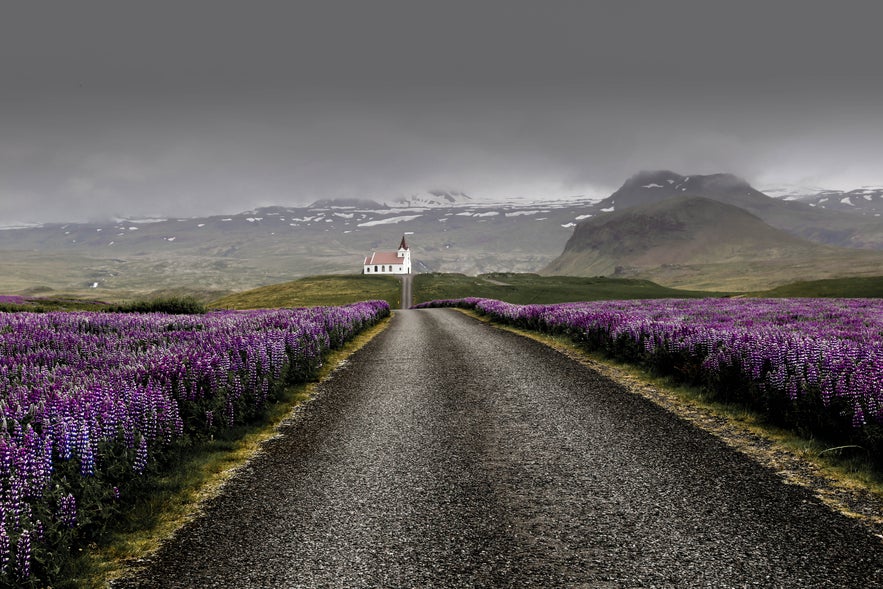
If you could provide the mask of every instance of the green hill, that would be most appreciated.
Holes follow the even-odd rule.
[[[722,294],[672,289],[644,280],[596,277],[542,276],[537,274],[505,273],[485,274],[478,276],[443,273],[429,273],[414,275],[413,288],[414,304],[437,299],[476,297],[493,298],[519,304],[572,302],[593,300],[717,296]],[[258,288],[226,296],[210,302],[209,307],[238,309],[290,307],[345,304],[370,299],[387,300],[394,309],[399,308],[401,285],[399,278],[388,276],[334,275],[312,277]]]
[[[215,308],[244,309],[341,305],[366,300],[386,300],[392,308],[400,308],[401,283],[398,278],[389,276],[336,275],[310,277],[288,282],[266,286],[226,296],[211,302],[209,306]]]
[[[821,297],[844,298],[883,298],[883,276],[875,276],[871,277],[865,277],[845,278],[795,282],[769,290],[751,293],[751,296],[764,297]]]
[[[450,273],[415,274],[413,285],[414,304],[439,299],[474,297],[492,298],[518,304],[575,302],[596,300],[713,297],[737,294],[730,293],[674,289],[647,280],[603,277],[547,276],[528,273],[496,273],[473,276]],[[238,309],[337,305],[372,299],[387,300],[394,309],[400,307],[400,280],[390,276],[333,275],[316,276],[241,292],[212,301],[209,307]],[[751,292],[748,296],[771,297],[883,297],[883,276],[876,276],[791,283],[771,290]]]
[[[553,303],[599,300],[657,298],[691,298],[707,296],[721,296],[722,293],[714,293],[681,290],[664,287],[646,280],[599,277],[551,276],[526,273],[496,273],[468,276],[461,274],[430,273],[415,275],[413,289],[415,304],[432,300],[471,297],[493,298],[516,304]]]

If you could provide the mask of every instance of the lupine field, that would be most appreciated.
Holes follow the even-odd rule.
[[[740,402],[767,414],[771,420],[836,443],[861,444],[879,464],[883,447],[883,301],[875,299],[675,299],[612,301],[547,305],[515,305],[495,300],[471,298],[430,302],[420,306],[455,306],[471,308],[500,322],[547,333],[565,335],[587,349],[648,367],[657,373],[676,377],[683,382],[705,388],[720,400]]]
[[[90,539],[90,534],[143,487],[144,482],[175,448],[191,445],[261,414],[284,385],[303,382],[314,376],[325,354],[390,313],[386,301],[371,301],[342,307],[236,312],[215,312],[203,315],[127,314],[82,312],[32,313],[0,313],[0,572],[0,586],[42,586],[58,575],[68,549]]]

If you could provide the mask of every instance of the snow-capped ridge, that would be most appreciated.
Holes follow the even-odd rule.
[[[879,216],[883,211],[883,187],[865,186],[850,190],[821,189],[813,187],[805,187],[797,185],[788,185],[764,189],[765,193],[773,197],[784,200],[802,202],[814,208],[833,210],[866,216]]]
[[[462,191],[433,189],[425,192],[417,193],[393,199],[384,203],[388,206],[429,207],[449,206],[474,202],[474,198]]]

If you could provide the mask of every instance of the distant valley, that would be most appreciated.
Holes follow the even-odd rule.
[[[648,279],[667,286],[719,290],[758,290],[801,279],[883,274],[883,222],[876,207],[883,207],[883,190],[809,196],[784,192],[774,199],[733,175],[684,176],[667,171],[637,173],[603,201],[580,198],[546,201],[481,202],[461,192],[435,190],[396,201],[324,200],[305,207],[266,207],[234,215],[179,219],[122,219],[106,223],[60,224],[0,230],[0,249],[3,259],[0,293],[70,293],[114,300],[161,292],[228,293],[313,275],[359,272],[362,257],[374,250],[393,249],[403,233],[408,233],[417,272],[457,272],[471,275],[490,272],[529,272],[581,276],[604,275]]]
[[[307,207],[267,207],[234,215],[179,219],[127,219],[109,223],[57,224],[0,231],[0,250],[4,258],[0,292],[68,292],[109,298],[134,296],[167,289],[188,289],[221,294],[317,274],[360,273],[363,257],[374,250],[394,249],[405,231],[414,252],[415,272],[459,272],[469,274],[500,271],[535,272],[559,256],[575,225],[592,202],[582,199],[542,202],[479,203],[460,193],[434,191],[399,202],[383,203],[357,200],[321,201]]]

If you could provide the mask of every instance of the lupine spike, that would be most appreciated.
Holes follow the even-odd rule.
[[[52,530],[76,526],[78,511],[88,509],[82,498],[66,492],[48,519],[33,520],[34,506],[54,495],[46,490],[60,488],[55,474],[67,461],[79,460],[79,473],[88,480],[83,486],[113,483],[95,475],[109,466],[110,457],[101,455],[102,448],[127,448],[135,452],[134,471],[145,472],[149,458],[161,456],[165,447],[184,437],[230,425],[261,411],[280,380],[292,374],[310,375],[330,343],[329,331],[350,336],[390,313],[387,302],[371,301],[325,311],[308,309],[237,312],[226,311],[197,316],[147,315],[74,312],[68,313],[0,313],[0,585],[15,584],[15,576],[30,576],[31,550],[44,550],[41,538],[53,537]],[[119,498],[119,486],[112,487],[113,498]]]

